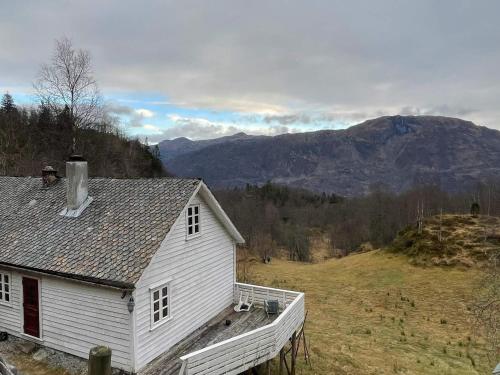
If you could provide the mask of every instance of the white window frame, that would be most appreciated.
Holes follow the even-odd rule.
[[[201,235],[201,204],[192,204],[187,207],[186,212],[186,238],[189,239],[197,237]],[[196,233],[195,231],[196,224],[198,226],[198,230]],[[191,235],[189,232],[190,227],[193,229]],[[192,219],[191,224],[190,223],[190,218]],[[190,209],[191,210],[191,216],[190,213]],[[197,213],[194,211],[197,210]],[[196,223],[196,219],[198,220]]]
[[[0,304],[4,305],[11,306],[12,302],[12,278],[11,273],[3,271],[0,271],[0,291],[1,295],[0,300]],[[5,299],[6,294],[9,296],[9,300],[7,302]],[[6,293],[5,291],[5,286],[8,286],[8,290]],[[5,279],[6,277],[8,281],[6,284]]]
[[[157,284],[150,287],[150,314],[151,330],[155,329],[168,321],[172,318],[172,314],[171,310],[172,304],[172,286],[171,280],[167,280]],[[164,297],[162,292],[164,288],[167,288],[167,295]],[[155,312],[155,302],[158,301],[159,309]],[[159,320],[155,322],[155,313],[158,312],[159,316]],[[163,306],[163,301],[166,297],[167,304]],[[165,307],[167,310],[167,314],[163,316]],[[158,299],[155,299],[155,293],[158,292]]]

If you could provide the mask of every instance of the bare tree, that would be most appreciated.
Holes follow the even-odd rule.
[[[71,124],[72,129],[91,127],[98,120],[100,109],[100,97],[96,81],[93,76],[89,51],[74,48],[70,39],[64,38],[56,41],[54,54],[49,64],[43,64],[36,80],[33,84],[41,104],[47,106],[58,114],[67,107]]]
[[[472,311],[474,318],[476,329],[483,334],[489,344],[489,355],[492,363],[496,363],[496,361],[500,356],[500,251],[497,251],[491,255],[489,265],[481,281],[479,286],[476,290],[475,301],[472,306]]]

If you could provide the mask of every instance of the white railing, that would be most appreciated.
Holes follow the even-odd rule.
[[[180,358],[183,363],[179,375],[202,375],[237,374],[256,366],[276,356],[294,332],[298,330],[304,319],[304,293],[263,287],[239,283],[235,283],[235,303],[239,298],[240,292],[250,293],[250,299],[254,304],[263,306],[265,300],[272,299],[278,299],[283,310],[276,320],[267,325],[188,354]]]
[[[0,374],[3,375],[17,375],[18,372],[17,371],[15,367],[11,366],[4,360],[3,360],[1,356],[0,357]]]

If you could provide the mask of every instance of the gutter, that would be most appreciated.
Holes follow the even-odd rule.
[[[57,278],[76,281],[81,283],[106,287],[116,289],[123,291],[131,291],[135,290],[135,285],[131,283],[109,280],[101,279],[79,275],[59,272],[53,271],[43,270],[30,267],[19,266],[14,264],[10,264],[5,262],[0,262],[0,266],[4,266],[10,269],[25,271],[29,271],[37,274],[48,275]]]

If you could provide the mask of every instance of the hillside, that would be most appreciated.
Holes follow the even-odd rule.
[[[177,138],[172,140],[165,140],[158,143],[161,154],[161,159],[167,166],[169,162],[179,156],[195,152],[207,147],[217,145],[243,140],[268,138],[264,136],[252,136],[241,132],[233,135],[213,139],[194,141],[184,137]]]
[[[391,250],[408,255],[414,264],[429,265],[460,265],[471,266],[476,264],[481,265],[488,261],[493,251],[500,251],[500,218],[496,217],[482,216],[476,217],[461,215],[442,215],[425,219],[421,234],[415,227],[409,227],[399,233],[391,246]]]
[[[314,264],[297,263],[275,259],[269,264],[256,263],[250,268],[251,282],[292,290],[300,290],[306,292],[306,307],[309,312],[306,327],[312,355],[312,370],[300,359],[298,373],[303,375],[404,374],[440,375],[444,374],[465,375],[490,373],[493,365],[488,363],[485,344],[482,339],[475,336],[470,327],[471,314],[467,307],[472,298],[476,281],[480,274],[478,269],[431,267],[427,268],[410,265],[407,257],[379,250]]]
[[[344,130],[330,130],[266,137],[254,137],[243,135],[216,140],[194,142],[184,139],[169,141],[160,144],[160,150],[170,171],[177,175],[202,177],[213,187],[243,186],[247,183],[260,184],[269,181],[319,192],[323,191],[348,196],[365,194],[372,184],[383,183],[396,192],[404,191],[418,184],[434,184],[449,192],[457,192],[471,187],[478,181],[500,175],[500,132],[455,118],[428,116],[392,116],[374,119]],[[181,147],[184,151],[179,153]]]
[[[71,154],[74,138],[76,152],[82,155],[89,162],[89,174],[93,176],[122,178],[127,177],[154,177],[163,176],[167,174],[160,160],[151,152],[149,148],[138,141],[127,138],[111,125],[105,122],[95,124],[91,127],[79,128],[73,131],[65,112],[57,115],[44,108],[28,110],[24,108],[19,109],[14,106],[8,109],[0,107],[0,175],[27,176],[39,176],[43,167],[49,165],[55,168],[62,177],[65,173],[65,162]]]

